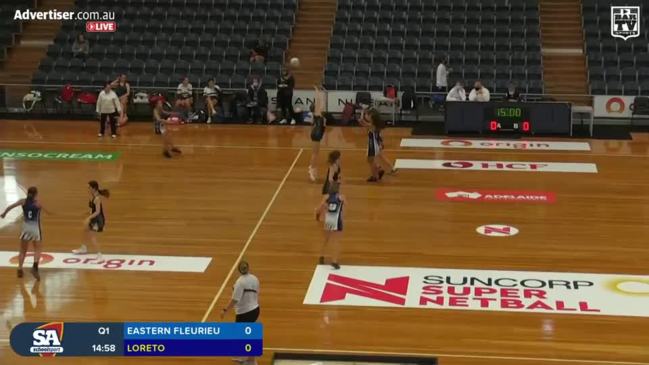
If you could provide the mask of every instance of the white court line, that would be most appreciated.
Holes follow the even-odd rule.
[[[139,143],[87,142],[35,141],[13,140],[0,140],[0,144],[4,143],[27,144],[69,145],[107,146],[130,147],[152,147],[159,148],[161,144],[153,143]],[[279,150],[298,150],[310,147],[308,146],[260,146],[238,145],[222,145],[200,144],[178,144],[177,147],[188,148],[207,148],[240,149]],[[649,155],[619,154],[612,155],[605,153],[586,153],[582,156],[607,157],[649,158]],[[382,151],[393,153],[418,153],[435,152],[435,149],[409,149],[389,148]],[[462,149],[456,150],[448,149],[444,149],[443,153],[486,154],[493,154],[495,150],[470,150]],[[355,147],[357,148],[337,147],[331,147],[321,146],[321,150],[327,151],[331,150],[350,151],[366,151],[368,148]],[[520,151],[498,150],[498,154],[533,155],[539,155],[538,151]],[[569,153],[563,152],[559,152],[539,151],[546,155],[552,155],[565,156]],[[576,156],[580,156],[583,154],[570,154]],[[125,151],[115,151],[118,152],[127,152]]]
[[[430,357],[437,357],[473,359],[512,360],[510,361],[532,361],[562,363],[573,363],[619,365],[649,365],[649,363],[643,362],[634,362],[616,361],[557,358],[529,357],[507,356],[484,355],[474,354],[461,354],[439,353],[416,353],[394,352],[364,351],[333,350],[325,349],[310,349],[288,348],[282,348],[264,347],[264,351],[285,352],[310,353],[345,354],[384,356]]]
[[[281,181],[272,197],[247,240],[240,253],[218,291],[214,297],[210,305],[201,320],[201,322],[205,322],[222,294],[225,287],[230,280],[234,272],[257,232],[271,208],[287,180],[293,170],[304,149],[300,149],[288,170]]]

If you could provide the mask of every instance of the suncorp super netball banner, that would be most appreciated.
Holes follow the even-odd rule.
[[[569,314],[649,317],[649,276],[515,271],[469,270],[390,267],[345,266],[335,271],[328,266],[320,265],[316,269],[303,304],[433,309],[493,311]]]

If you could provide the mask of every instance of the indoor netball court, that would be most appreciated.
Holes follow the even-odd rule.
[[[409,364],[414,358],[446,365],[649,364],[649,248],[649,134],[633,132],[631,140],[545,138],[485,140],[412,136],[409,128],[389,128],[384,135],[386,155],[399,167],[398,173],[373,184],[365,181],[369,174],[366,159],[367,132],[359,127],[330,127],[322,144],[319,183],[311,183],[306,172],[311,152],[308,127],[183,125],[174,134],[183,156],[169,160],[161,157],[160,143],[146,122],[129,125],[117,140],[96,140],[94,123],[59,121],[3,121],[0,125],[0,153],[2,157],[0,207],[22,198],[28,186],[38,186],[41,202],[54,214],[41,217],[45,254],[41,267],[42,281],[36,282],[28,273],[19,281],[14,266],[21,224],[18,212],[0,221],[0,305],[3,321],[0,331],[0,365],[38,364],[38,359],[17,357],[9,347],[9,329],[21,322],[220,321],[220,312],[230,299],[238,261],[245,258],[260,281],[261,322],[264,326],[264,355],[258,363],[383,362],[381,355]],[[326,155],[335,149],[342,151],[342,192],[346,197],[340,271],[317,263],[323,228],[313,217],[320,198]],[[105,201],[106,229],[100,236],[104,259],[68,254],[81,243],[88,180],[97,180],[112,193]],[[62,364],[230,364],[229,358],[96,358],[40,359]]]

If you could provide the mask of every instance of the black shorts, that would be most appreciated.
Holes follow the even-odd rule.
[[[96,219],[92,219],[89,224],[89,229],[96,232],[103,232],[104,227],[105,223],[104,219],[98,218],[100,219],[94,218]]]
[[[258,306],[257,308],[251,311],[245,313],[239,314],[236,315],[236,322],[240,322],[249,323],[256,322],[259,316],[260,312],[260,308]]]
[[[325,131],[324,120],[325,119],[321,116],[316,116],[313,121],[314,125],[312,128],[311,133],[311,140],[315,142],[319,142],[323,139]]]

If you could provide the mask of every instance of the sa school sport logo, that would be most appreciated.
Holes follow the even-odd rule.
[[[639,6],[611,6],[611,34],[613,37],[620,38],[627,40],[630,38],[639,37],[640,33],[640,18],[641,14]]]
[[[502,190],[490,190],[474,189],[468,190],[444,188],[440,188],[436,190],[436,199],[442,201],[467,202],[492,202],[537,203],[545,203],[547,204],[556,202],[556,194],[551,192],[518,191]]]
[[[64,322],[51,322],[38,327],[34,330],[32,335],[33,339],[30,349],[30,353],[38,354],[42,357],[53,357],[64,350],[62,345],[64,329]]]

